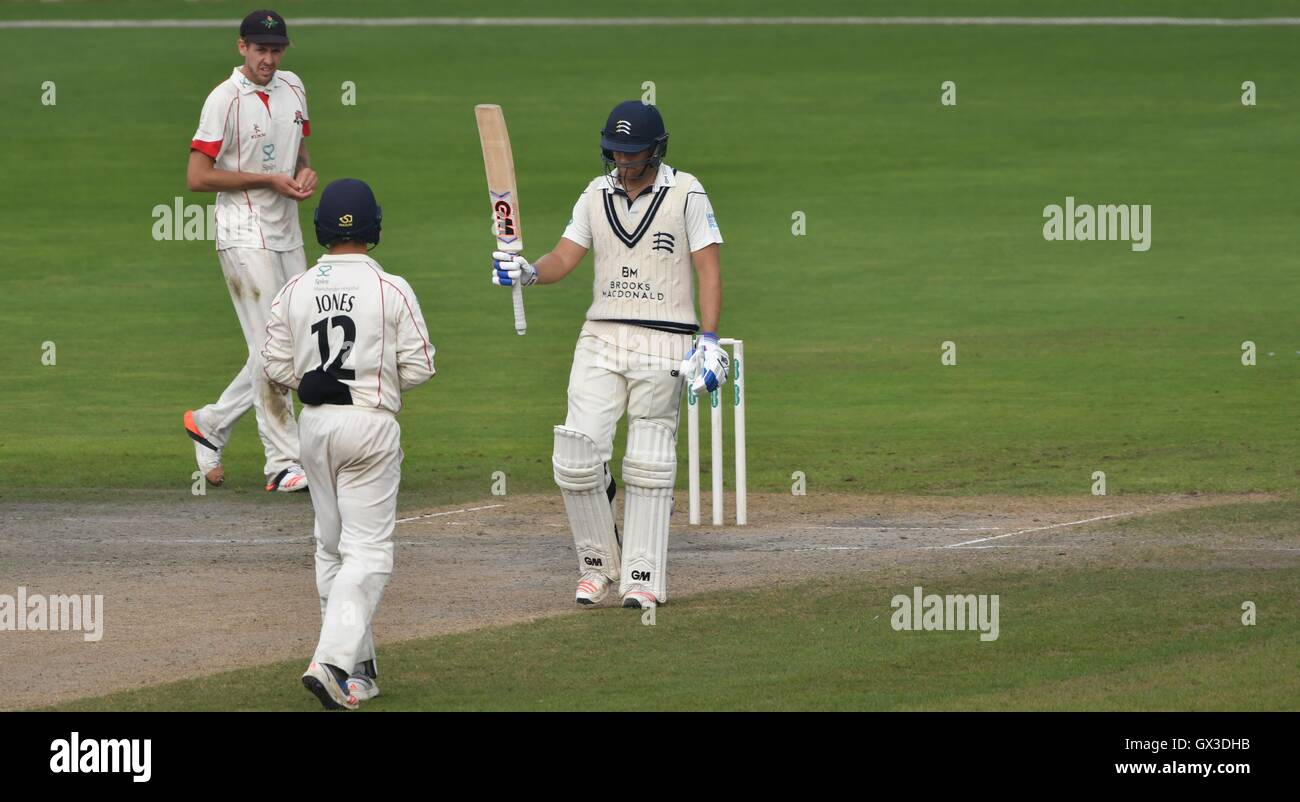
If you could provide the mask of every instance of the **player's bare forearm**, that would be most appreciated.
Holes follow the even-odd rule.
[[[296,189],[303,193],[303,197],[309,196],[313,193],[317,183],[317,174],[311,166],[307,143],[304,139],[301,143],[294,171],[294,178]]]
[[[722,285],[720,265],[720,246],[714,243],[692,254],[693,263],[696,270],[698,283],[698,294],[702,331],[718,332],[722,302]]]
[[[537,272],[539,284],[555,283],[561,280],[571,272],[580,263],[589,250],[572,241],[562,237],[552,251],[544,255],[531,264]]]
[[[261,174],[215,169],[215,160],[203,153],[191,150],[187,170],[187,187],[192,192],[224,192],[254,189],[270,189],[283,196],[300,201],[310,197],[314,191],[316,180],[315,172],[308,167],[296,177],[278,173]]]
[[[569,271],[564,269],[559,259],[552,252],[548,252],[532,263],[537,272],[539,284],[545,284],[554,283],[562,279]]]
[[[212,158],[198,151],[191,151],[187,169],[187,186],[190,191],[199,192],[237,191],[249,189],[265,188],[270,186],[270,175],[265,175],[216,169]]]

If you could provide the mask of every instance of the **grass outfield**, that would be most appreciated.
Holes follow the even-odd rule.
[[[600,168],[595,135],[610,107],[653,81],[672,136],[669,163],[700,175],[725,235],[723,335],[747,340],[750,488],[782,492],[802,470],[810,493],[1086,494],[1100,469],[1111,493],[1272,491],[1286,499],[1109,521],[1093,540],[1064,529],[1009,548],[906,556],[859,575],[675,599],[646,627],[636,612],[607,608],[422,640],[382,641],[383,695],[365,710],[1061,709],[1300,710],[1300,622],[1294,540],[1300,434],[1290,410],[1300,386],[1294,164],[1300,124],[1293,74],[1295,28],[943,27],[293,27],[296,16],[357,16],[356,3],[284,1],[295,44],[282,64],[306,80],[321,184],[350,175],[370,181],[385,209],[384,243],[375,256],[417,289],[438,351],[439,378],[406,397],[402,509],[485,497],[494,471],[508,472],[511,492],[551,491],[551,425],[563,420],[570,355],[590,295],[590,262],[562,285],[528,290],[529,336],[513,335],[507,294],[486,281],[487,217],[473,105],[496,101],[506,108],[520,174],[528,257],[536,258],[559,237],[578,192]],[[0,20],[230,18],[231,29],[1,30],[0,114],[5,121],[0,159],[4,401],[0,403],[0,499],[183,495],[194,467],[179,415],[215,398],[246,357],[211,242],[155,242],[153,207],[212,200],[183,190],[186,149],[206,93],[237,65],[232,22],[248,10],[237,2],[0,4]],[[298,683],[301,659],[66,704],[69,710],[318,710]],[[1300,2],[1004,0],[915,0],[907,14],[1300,16]],[[998,593],[1000,638],[983,644],[975,632],[901,633],[890,629],[890,598],[919,584],[929,593]],[[1119,242],[1044,242],[1042,209],[1070,195],[1082,203],[1151,204],[1154,245],[1142,254]],[[801,9],[779,0],[667,0],[640,15],[897,14],[896,2],[831,0]],[[365,5],[365,15],[614,15],[609,4],[393,0]],[[226,452],[227,493],[260,494],[261,449],[250,414]],[[940,83],[957,82],[958,106],[940,106]],[[1258,106],[1240,105],[1244,80],[1258,85]],[[42,82],[56,82],[58,105],[40,105]],[[1257,343],[1258,365],[1241,365],[1242,341]],[[956,342],[958,365],[940,365],[942,342]],[[358,105],[340,104],[342,82],[356,83]],[[41,366],[44,342],[56,343],[58,365]],[[1241,625],[1245,600],[1257,604],[1258,624]],[[791,234],[793,213],[806,214],[806,237]],[[313,199],[299,209],[309,243]]]
[[[478,101],[504,104],[514,138],[530,257],[558,238],[577,193],[599,167],[595,134],[610,106],[653,80],[673,138],[669,162],[702,177],[726,237],[724,334],[748,341],[750,484],[757,490],[780,490],[804,470],[811,492],[1088,493],[1093,470],[1107,471],[1109,492],[1280,490],[1296,485],[1297,431],[1289,408],[1300,386],[1293,182],[1285,179],[1299,134],[1290,28],[671,28],[642,33],[590,29],[300,28],[283,66],[302,75],[310,92],[313,155],[323,183],[348,175],[370,180],[385,208],[385,237],[376,257],[418,290],[438,352],[439,378],[410,395],[404,416],[405,506],[483,495],[495,470],[507,471],[514,491],[549,489],[551,425],[563,420],[568,367],[581,316],[590,299],[587,265],[562,285],[529,290],[529,336],[512,334],[507,294],[488,285],[482,168],[471,110]],[[214,398],[244,360],[242,339],[209,242],[154,242],[152,207],[211,198],[183,192],[185,153],[204,95],[236,65],[232,34],[214,30],[0,31],[8,63],[0,79],[4,136],[0,290],[8,333],[0,361],[6,383],[0,442],[0,494],[82,496],[95,490],[184,488],[194,467],[179,415]],[[1086,203],[1152,203],[1154,246],[1142,254],[1121,243],[1044,242],[1041,210],[1069,194]],[[228,492],[257,492],[262,452],[249,415],[227,451]],[[1231,4],[1108,3],[1088,13],[1230,13]],[[3,17],[82,17],[100,5],[4,6]],[[1062,12],[1066,5],[999,2],[980,13]],[[123,15],[178,16],[175,5],[135,3]],[[939,106],[941,81],[957,81],[959,106]],[[1242,108],[1240,83],[1259,85],[1259,106]],[[940,343],[957,342],[958,366],[940,366]],[[57,82],[58,106],[38,104],[44,80]],[[1240,344],[1258,343],[1259,365],[1241,366]],[[339,85],[357,82],[358,106],[341,106]],[[807,213],[807,237],[791,236],[792,212]],[[57,344],[57,367],[40,365],[42,342]],[[649,40],[653,56],[628,61],[628,49]],[[933,2],[916,13],[952,13],[958,4]],[[1282,14],[1287,4],[1265,3],[1251,13]],[[345,4],[320,3],[313,13],[338,13]],[[747,13],[783,11],[770,1]]]
[[[623,14],[618,7],[590,0],[499,0],[487,6],[475,0],[438,0],[435,6],[424,0],[372,0],[363,10],[352,0],[282,0],[274,7],[284,14],[291,29],[295,17],[337,16],[354,18],[362,16],[533,17],[573,16],[578,17],[649,16],[899,16],[1077,16],[1086,15],[1209,17],[1262,17],[1295,16],[1298,10],[1294,0],[1252,0],[1247,6],[1235,0],[1094,0],[1083,6],[1076,0],[981,0],[978,4],[965,0],[911,0],[903,9],[893,0],[821,0],[795,8],[783,0],[660,0],[650,7]],[[238,0],[204,0],[197,10],[192,3],[171,0],[61,0],[56,4],[38,0],[11,0],[0,6],[0,20],[7,19],[192,19],[197,17],[238,20],[250,10]]]
[[[641,625],[637,610],[598,609],[511,626],[380,646],[382,696],[364,704],[364,710],[1300,710],[1300,683],[1293,669],[1300,658],[1300,614],[1293,596],[1300,574],[1295,564],[1252,568],[1197,565],[1209,552],[1151,550],[1123,567],[1088,560],[1026,570],[980,568],[927,574],[886,572],[748,592],[713,593],[675,601],[657,611],[655,627]],[[69,703],[60,710],[318,710],[320,705],[297,684],[308,655],[301,659]],[[982,643],[976,632],[893,632],[890,600],[897,592],[908,596],[919,581],[928,593],[997,593],[1000,597],[999,638]],[[1241,604],[1248,599],[1257,605],[1257,625],[1243,626]]]

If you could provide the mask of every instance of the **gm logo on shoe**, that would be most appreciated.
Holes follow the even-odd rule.
[[[589,566],[603,566],[603,562],[602,558],[584,557],[584,563]]]
[[[649,582],[651,578],[651,572],[645,571],[633,570],[631,576],[632,580]]]

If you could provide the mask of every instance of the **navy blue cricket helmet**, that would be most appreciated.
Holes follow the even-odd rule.
[[[637,100],[628,100],[619,104],[613,109],[601,134],[601,148],[604,161],[613,163],[613,152],[636,153],[649,149],[653,149],[647,165],[657,165],[665,156],[669,137],[663,119],[656,107]]]
[[[349,178],[335,180],[326,187],[314,215],[317,241],[325,248],[340,240],[354,240],[376,246],[380,240],[382,209],[377,203],[371,189],[364,181]]]

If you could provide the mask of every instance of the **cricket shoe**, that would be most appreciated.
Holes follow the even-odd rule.
[[[302,468],[296,464],[284,469],[273,477],[268,477],[265,489],[269,492],[273,491],[282,492],[296,492],[308,489],[308,480]]]
[[[197,424],[194,411],[189,410],[184,413],[183,421],[188,436],[193,440],[194,444],[197,466],[204,476],[208,484],[219,487],[224,481],[224,469],[221,463],[222,449],[211,442]]]
[[[602,574],[591,572],[583,573],[577,587],[575,602],[582,605],[594,605],[599,603],[608,595],[612,582]]]
[[[657,597],[651,592],[641,589],[633,589],[624,594],[622,607],[627,608],[655,608],[659,603]]]
[[[355,710],[359,705],[359,699],[350,693],[346,680],[340,678],[334,673],[341,670],[335,669],[331,666],[313,661],[301,679],[302,683],[322,704],[327,709],[342,709]]]
[[[359,701],[372,699],[378,696],[380,692],[375,679],[363,674],[352,674],[347,681],[347,689],[350,695]]]

